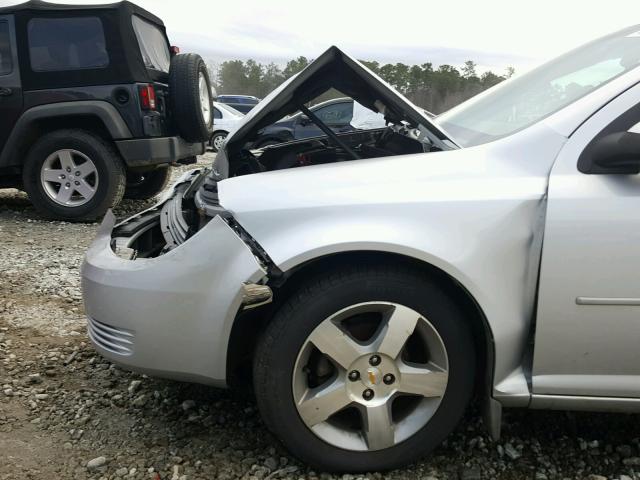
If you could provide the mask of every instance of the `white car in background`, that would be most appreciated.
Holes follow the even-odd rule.
[[[230,106],[219,102],[214,102],[214,118],[213,131],[209,142],[209,146],[215,153],[219,150],[228,134],[235,130],[237,126],[243,118],[244,114]]]

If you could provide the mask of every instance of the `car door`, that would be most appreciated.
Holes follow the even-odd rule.
[[[323,106],[312,111],[320,120],[337,133],[342,133],[354,130],[349,123],[353,117],[353,101],[345,101],[343,102],[338,102]],[[326,135],[316,125],[304,116],[301,116],[296,124],[294,136],[295,139],[302,139]]]
[[[14,19],[12,15],[0,15],[0,150],[3,148],[16,122],[22,111],[23,99],[16,49]]]
[[[640,176],[631,174],[589,174],[580,172],[579,160],[592,153],[593,140],[611,132],[640,131],[640,86],[636,86],[617,97],[586,121],[569,139],[557,159],[550,176],[540,277],[532,377],[532,387],[534,395],[618,397],[640,397]]]

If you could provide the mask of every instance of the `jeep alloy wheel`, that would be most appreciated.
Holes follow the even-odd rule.
[[[126,174],[122,160],[113,144],[92,132],[78,129],[62,129],[46,133],[37,140],[27,153],[22,176],[24,188],[36,209],[47,217],[69,221],[86,221],[99,219],[106,211],[119,203],[125,190]]]
[[[92,199],[97,191],[99,180],[97,169],[92,160],[86,155],[76,150],[70,149],[62,149],[53,153],[46,158],[42,166],[40,178],[43,190],[51,200],[60,205],[69,207],[84,205]]]

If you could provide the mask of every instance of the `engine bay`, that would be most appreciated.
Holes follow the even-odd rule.
[[[363,159],[430,152],[436,150],[428,139],[417,129],[404,126],[391,125],[385,128],[373,130],[365,130],[342,134],[335,134],[339,142],[328,136],[311,138],[274,145],[257,150],[244,150],[234,159],[230,163],[229,176],[234,176],[308,166]]]

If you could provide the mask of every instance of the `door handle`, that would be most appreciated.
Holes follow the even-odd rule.
[[[0,96],[8,96],[12,95],[13,92],[12,89],[4,87],[0,87]]]

